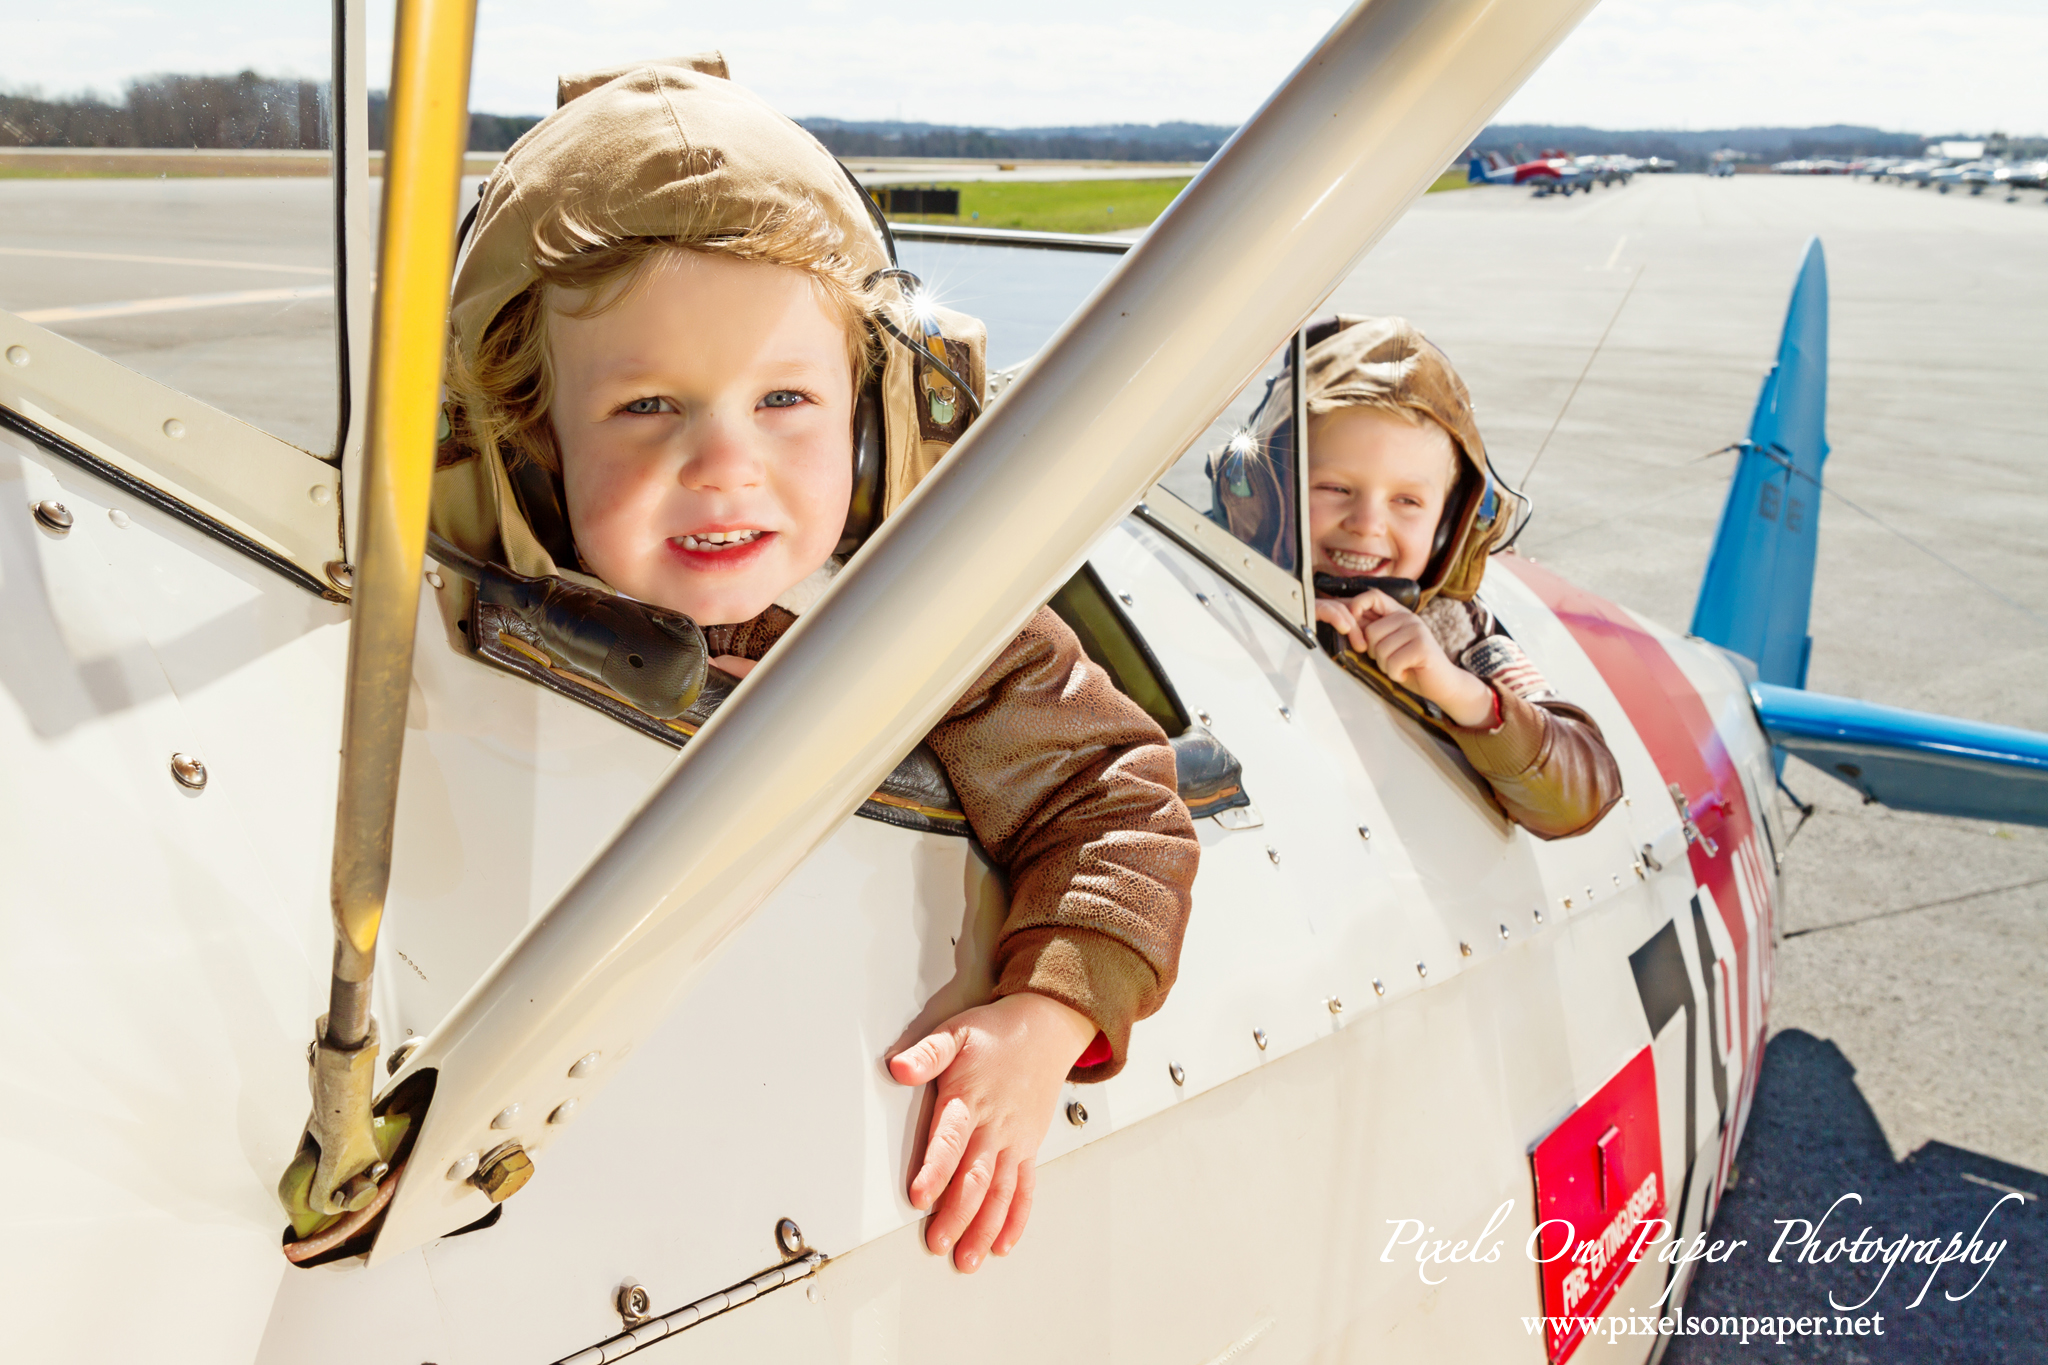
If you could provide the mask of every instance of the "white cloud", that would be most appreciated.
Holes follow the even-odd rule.
[[[482,0],[472,107],[505,113],[545,113],[557,73],[713,47],[726,51],[738,77],[791,114],[1005,126],[1183,119],[1228,124],[1248,116],[1340,12],[1329,0],[1036,0],[1030,5],[900,0],[793,0],[716,6],[657,0]],[[2037,95],[2039,54],[2048,50],[2048,4],[2033,0],[1704,0],[1605,0],[1502,112],[1503,120],[1623,127],[1709,127],[1846,122],[1931,132],[1999,128],[2022,135],[2048,133],[2048,103]],[[95,7],[6,1],[0,16],[0,87],[116,94],[125,80],[148,71],[257,71],[319,78],[328,70],[326,0],[162,0]],[[371,0],[372,80],[389,65],[390,0]]]
[[[2040,95],[2039,55],[2048,49],[2048,7],[2035,0],[1974,0],[1937,6],[1909,0],[1604,0],[1502,112],[1501,122],[1582,124],[1610,128],[1709,128],[1847,123],[1925,132],[1999,129],[2028,136],[2048,132],[2048,102]]]
[[[69,95],[89,90],[117,100],[128,79],[152,73],[229,73],[252,68],[267,76],[326,79],[331,71],[331,20],[325,0],[197,0],[187,3],[93,5],[84,0],[58,5],[11,0],[0,6],[0,90],[39,89],[46,95]]]
[[[1335,9],[1285,3],[1252,10],[1221,4],[1121,3],[1112,8],[1064,0],[1029,7],[913,4],[900,0],[819,0],[769,9],[727,9],[718,25],[703,23],[704,10],[625,1],[572,7],[538,0],[483,0],[472,106],[507,112],[541,112],[552,105],[554,78],[559,72],[716,47],[725,53],[737,78],[792,115],[1004,125],[1175,120],[1234,124],[1250,113],[1334,21]]]

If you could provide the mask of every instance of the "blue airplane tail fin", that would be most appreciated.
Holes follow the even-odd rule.
[[[1470,158],[1468,169],[1468,183],[1475,184],[1487,183],[1486,164],[1479,154],[1475,153]]]
[[[1755,662],[1760,682],[1794,688],[1804,687],[1811,643],[1808,622],[1815,567],[1822,470],[1829,451],[1825,435],[1828,326],[1828,296],[1824,255],[1818,237],[1808,242],[1787,312],[1776,363],[1766,377],[1731,483],[1692,619],[1691,633]]]
[[[1809,241],[1786,317],[1777,362],[1767,377],[1731,485],[1693,618],[1692,633],[1756,663],[1758,677],[1749,687],[1756,714],[1781,763],[1789,753],[1858,790],[1868,800],[1903,810],[2048,826],[2048,735],[1805,691],[1811,637],[1807,636],[1826,436],[1827,285],[1821,244]]]

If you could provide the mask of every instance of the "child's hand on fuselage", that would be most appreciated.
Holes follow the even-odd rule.
[[[1316,598],[1316,619],[1328,622],[1347,637],[1355,651],[1368,656],[1391,680],[1437,704],[1454,724],[1472,729],[1493,723],[1497,699],[1490,686],[1452,661],[1423,620],[1377,589],[1352,599]]]
[[[1063,1080],[1098,1032],[1090,1018],[1047,996],[1022,991],[953,1016],[917,1044],[889,1060],[891,1074],[900,1084],[917,1085],[938,1081],[932,1119],[922,1160],[908,1188],[914,1206],[933,1211],[925,1236],[929,1249],[941,1255],[952,1249],[955,1267],[972,1274],[990,1251],[1006,1256],[1024,1234],[1035,1188],[1035,1158],[1050,1123]]]

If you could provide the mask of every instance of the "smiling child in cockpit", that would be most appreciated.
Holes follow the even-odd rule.
[[[448,377],[452,414],[436,477],[434,529],[462,553],[531,578],[567,580],[694,618],[720,671],[740,677],[776,645],[876,516],[887,515],[965,429],[970,414],[952,380],[979,385],[979,325],[941,309],[912,309],[864,194],[811,135],[729,81],[717,57],[669,60],[563,82],[563,106],[518,141],[485,187],[456,280]],[[1014,1246],[1030,1213],[1035,1160],[1064,1080],[1102,1081],[1122,1069],[1133,1023],[1161,1005],[1174,977],[1199,849],[1164,732],[1084,655],[1071,629],[1042,609],[928,736],[984,851],[1007,875],[1011,903],[995,955],[995,1000],[955,1015],[888,1062],[898,1083],[938,1085],[925,1153],[908,1186],[912,1204],[933,1211],[926,1243],[967,1271]],[[862,413],[879,414],[884,455],[858,470]]]
[[[1491,551],[1508,532],[1507,494],[1493,483],[1465,387],[1445,356],[1402,318],[1338,318],[1334,333],[1314,340],[1306,352],[1310,542],[1317,579],[1316,615],[1329,645],[1349,670],[1415,709],[1456,744],[1512,819],[1542,838],[1560,838],[1589,829],[1621,796],[1620,773],[1595,721],[1580,708],[1562,699],[1475,596]],[[1400,580],[1379,587],[1358,580]]]

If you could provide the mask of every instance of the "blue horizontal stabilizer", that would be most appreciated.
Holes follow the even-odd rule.
[[[1860,791],[1867,799],[1895,809],[2048,827],[2048,734],[1939,716],[1758,682],[1749,690],[1763,726],[1772,743]]]

